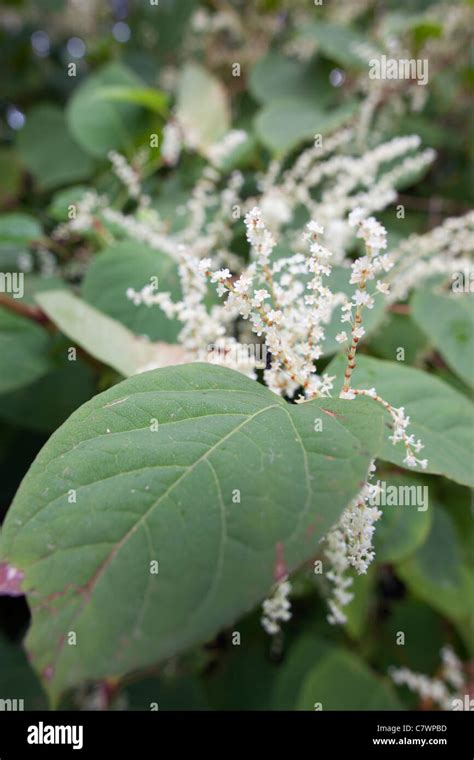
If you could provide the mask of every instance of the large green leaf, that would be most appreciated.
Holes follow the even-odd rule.
[[[50,337],[45,329],[25,317],[10,312],[0,307],[0,393],[12,391],[35,381],[47,372],[51,367],[48,351],[50,343]]]
[[[18,150],[25,165],[34,177],[39,187],[46,191],[64,184],[80,181],[89,177],[94,169],[94,163],[90,156],[73,140],[67,128],[65,117],[62,110],[58,106],[48,105],[39,105],[29,113],[24,127],[18,135]]]
[[[403,406],[410,417],[410,433],[421,439],[425,446],[420,455],[428,459],[427,472],[441,474],[462,484],[474,486],[473,456],[474,452],[474,406],[467,398],[434,376],[416,369],[404,366],[400,363],[380,360],[358,355],[352,378],[352,387],[369,389],[375,387],[379,395],[395,407]],[[403,467],[404,447],[399,445],[394,446],[388,441],[389,429],[380,457]],[[335,390],[341,387],[346,361],[345,357],[339,356],[333,360],[326,371],[331,375],[337,375]],[[391,417],[386,412],[387,424]]]
[[[388,683],[377,677],[354,655],[321,638],[305,634],[295,642],[278,674],[274,691],[274,709],[323,710],[400,710],[401,706]],[[320,703],[321,707],[315,708],[316,703]]]
[[[109,99],[103,95],[103,87],[117,86],[134,88],[143,86],[141,80],[129,69],[122,64],[114,63],[105,67],[85,80],[74,93],[67,110],[67,118],[71,132],[79,145],[90,154],[101,157],[106,155],[111,149],[126,150],[132,148],[138,130],[146,125],[143,108],[139,105]]]
[[[296,710],[361,710],[370,711],[399,710],[403,708],[399,702],[390,684],[375,676],[364,663],[343,648],[331,652],[309,671],[302,685],[296,704]]]
[[[372,54],[367,54],[368,39],[350,26],[337,24],[319,20],[314,23],[305,25],[302,31],[297,33],[297,38],[304,40],[314,40],[318,46],[318,50],[328,58],[348,68],[354,68],[367,69]],[[371,52],[376,55],[377,49],[371,44]]]
[[[330,111],[325,111],[316,103],[309,101],[305,98],[287,98],[283,99],[273,100],[259,112],[255,120],[256,133],[264,145],[278,155],[282,155],[293,149],[305,141],[312,139],[318,134],[325,135],[339,128],[353,116],[355,109],[354,105],[350,103]]]
[[[170,291],[175,300],[180,296],[179,281],[176,263],[167,255],[135,241],[128,240],[108,248],[95,258],[87,273],[83,283],[82,294],[85,300],[101,311],[118,320],[139,335],[146,335],[152,340],[161,340],[174,343],[181,326],[176,320],[169,320],[157,306],[150,308],[145,305],[135,306],[125,293],[129,287],[140,290],[149,283],[152,277],[158,277],[159,291]]]
[[[77,343],[81,347],[98,360],[112,367],[125,376],[130,376],[151,365],[157,366],[180,362],[180,348],[170,347],[174,352],[171,357],[172,361],[167,359],[166,351],[170,350],[168,344],[151,342],[134,334],[119,322],[96,309],[66,290],[54,290],[36,294],[36,299],[43,310],[62,332]]]
[[[413,318],[445,360],[451,369],[469,386],[474,387],[474,297],[470,294],[439,294],[420,290],[415,293],[411,301],[411,306]]]
[[[82,679],[116,676],[171,656],[214,635],[266,596],[283,561],[290,572],[317,552],[319,542],[363,483],[370,460],[381,444],[382,420],[369,401],[322,400],[291,406],[264,387],[234,371],[205,364],[195,364],[145,373],[119,384],[82,406],[49,440],[24,479],[6,519],[0,543],[1,557],[25,573],[23,587],[29,598],[34,621],[27,642],[35,667],[43,676],[53,697]],[[77,646],[68,645],[67,633],[76,632]],[[315,419],[323,420],[323,432],[315,432]],[[149,572],[153,561],[159,562],[159,574]]]
[[[229,130],[231,126],[230,109],[226,92],[221,83],[211,74],[198,64],[187,64],[183,70],[178,92],[177,115],[187,134],[197,149],[206,154],[208,148],[214,143],[218,142]]]
[[[289,58],[272,51],[253,65],[250,73],[249,82],[250,91],[255,98],[262,103],[289,98],[301,99],[306,98],[312,99],[320,105],[331,99],[333,92],[326,72],[320,61],[308,63]]]
[[[119,86],[113,86],[105,87],[98,91],[98,95],[112,101],[126,102],[142,106],[162,116],[167,115],[168,96],[163,91],[152,88],[140,87],[129,87],[117,85]]]
[[[427,340],[425,335],[417,326],[411,317],[406,314],[388,313],[381,323],[377,325],[377,330],[369,339],[369,352],[381,358],[396,361],[403,359],[407,365],[414,365],[427,352]],[[366,319],[364,314],[364,327],[368,333]]]

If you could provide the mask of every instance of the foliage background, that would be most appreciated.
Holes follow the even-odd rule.
[[[420,110],[398,107],[390,96],[379,110],[377,128],[381,138],[415,133],[438,154],[429,172],[402,189],[400,199],[407,211],[403,226],[393,222],[393,214],[381,214],[393,243],[412,232],[423,232],[469,208],[472,185],[472,111],[469,100],[472,78],[465,36],[445,37],[443,5],[429,0],[332,2],[316,12],[330,25],[323,33],[313,28],[318,50],[304,63],[287,57],[285,45],[295,37],[300,45],[315,11],[310,2],[277,0],[233,3],[161,0],[159,12],[147,2],[128,1],[5,0],[0,13],[0,66],[4,74],[0,105],[0,268],[8,272],[28,260],[31,266],[24,303],[34,309],[34,294],[59,282],[79,290],[86,271],[106,245],[101,232],[60,247],[49,236],[78,187],[93,186],[123,202],[106,154],[113,147],[133,158],[152,132],[160,134],[175,101],[175,77],[189,61],[199,61],[224,84],[233,126],[248,131],[248,142],[231,163],[244,171],[250,193],[256,176],[274,155],[294,156],[312,138],[314,119],[325,119],[334,107],[361,109],[364,99],[357,87],[361,62],[348,53],[347,40],[355,36],[375,44],[397,34],[414,56],[423,57],[426,45],[441,41],[431,60],[427,99]],[[439,666],[439,650],[449,641],[465,662],[473,657],[474,582],[472,502],[469,490],[439,476],[413,481],[428,483],[436,503],[429,513],[401,525],[388,522],[377,535],[377,559],[367,576],[357,579],[358,593],[343,631],[327,625],[325,607],[304,571],[295,581],[294,615],[281,638],[271,641],[260,628],[257,612],[238,624],[245,646],[232,647],[231,632],[223,632],[215,641],[146,674],[128,679],[124,685],[102,684],[68,695],[62,707],[101,706],[146,710],[155,701],[164,709],[307,709],[313,683],[317,683],[326,709],[420,708],[418,699],[404,690],[395,691],[386,674],[390,665],[407,665],[413,670],[434,674]],[[120,379],[117,372],[83,354],[72,370],[64,355],[70,340],[60,333],[46,339],[41,328],[12,342],[7,310],[0,309],[0,366],[5,379],[14,366],[16,381],[0,381],[0,432],[1,512],[4,516],[24,474],[51,433],[83,402]],[[366,347],[373,356],[393,359],[393,345],[405,344],[410,364],[438,376],[468,397],[473,359],[463,327],[459,341],[459,362],[468,365],[464,376],[439,354],[432,335],[415,324],[407,308],[391,314]],[[30,618],[25,599],[1,597],[0,602],[0,695],[24,697],[30,708],[46,705],[45,697],[20,645]],[[147,165],[145,187],[157,208],[175,224],[173,210],[188,196],[205,162],[199,151],[186,151],[176,169],[162,166],[158,149]],[[92,113],[84,87],[106,68],[110,81],[169,93],[147,108],[124,104]],[[222,10],[237,14],[244,30],[240,36],[222,27],[200,32],[191,21],[199,8],[214,19]],[[84,41],[85,55],[71,56],[71,37]],[[113,302],[108,305],[102,294],[90,297],[115,316]],[[144,328],[127,315],[122,321],[138,333]],[[232,243],[236,252],[244,251],[244,238],[237,235]],[[98,289],[107,292],[109,273],[106,266]],[[344,73],[342,86],[331,85],[335,70]],[[232,77],[232,62],[241,62],[242,77]],[[405,631],[406,645],[396,646],[396,632]],[[77,77],[66,75],[69,62],[77,63]],[[448,3],[467,12],[470,2]],[[387,465],[385,472],[396,481],[399,474]],[[47,31],[48,39],[33,37],[38,30]],[[27,366],[26,381],[17,381]]]

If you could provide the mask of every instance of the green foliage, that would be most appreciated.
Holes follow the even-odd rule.
[[[468,293],[447,295],[434,293],[427,291],[416,291],[412,299],[411,306],[415,322],[426,335],[431,343],[439,352],[450,368],[468,385],[474,387],[474,297]],[[436,314],[436,321],[432,318]]]
[[[72,138],[68,131],[64,115],[59,107],[51,105],[40,105],[29,113],[26,125],[19,135],[18,144],[19,154],[26,167],[31,173],[42,190],[49,190],[65,184],[81,181],[90,177],[94,169],[94,162]]]
[[[389,399],[394,407],[404,407],[411,420],[410,428],[415,436],[423,440],[424,444],[423,454],[428,460],[427,472],[438,473],[466,485],[474,486],[474,474],[471,466],[472,456],[472,432],[474,421],[474,407],[465,397],[434,376],[416,369],[404,366],[399,362],[389,362],[362,356],[358,358],[352,384],[354,388],[375,388],[382,398]],[[403,446],[394,446],[388,440],[383,445],[382,458],[401,466],[405,453]],[[328,371],[341,377],[341,370],[345,365],[343,357],[337,357],[330,365]],[[387,422],[391,418],[386,411]]]
[[[138,135],[143,129],[143,115],[141,104],[111,97],[109,87],[132,88],[142,88],[142,82],[133,72],[122,64],[114,63],[105,67],[88,78],[79,86],[69,104],[67,111],[67,118],[70,130],[77,143],[89,154],[96,157],[104,157],[111,149],[129,151],[135,145]]]
[[[153,278],[158,278],[158,289],[171,292],[174,298],[180,297],[176,264],[170,257],[143,244],[126,240],[102,251],[89,268],[83,282],[82,295],[87,302],[122,323],[138,335],[146,335],[152,340],[175,342],[179,331],[179,324],[174,320],[169,320],[158,309],[151,309],[144,305],[136,307],[126,294],[129,287],[139,290]],[[103,288],[106,281],[107,287]]]
[[[456,0],[448,10],[437,0],[355,4],[267,0],[221,3],[178,0],[122,4],[94,3],[72,10],[67,0],[10,0],[0,34],[0,66],[5,73],[0,132],[0,462],[2,477],[0,559],[26,573],[22,584],[32,619],[22,599],[10,599],[0,622],[0,698],[24,698],[26,709],[84,709],[93,694],[115,693],[108,709],[151,710],[361,710],[421,709],[420,697],[390,684],[390,667],[402,666],[429,676],[439,675],[440,650],[449,643],[464,663],[474,656],[473,406],[473,325],[470,232],[454,241],[453,223],[427,246],[408,240],[468,211],[472,182],[468,3]],[[300,236],[310,214],[326,228],[320,242],[335,253],[325,285],[338,295],[316,370],[335,377],[332,396],[299,404],[268,391],[261,368],[253,380],[227,368],[192,363],[179,320],[126,296],[154,282],[176,302],[186,294],[177,264],[181,252],[212,257],[212,268],[229,267],[233,284],[251,257],[242,217],[261,196],[263,176],[280,161],[279,184],[306,150],[315,145],[314,166],[302,165],[300,181],[266,201],[279,259],[307,249]],[[404,245],[412,279],[402,300],[388,302],[367,282],[375,306],[365,311],[351,383],[353,388],[371,389],[410,417],[409,433],[422,440],[426,471],[406,469],[404,444],[391,445],[392,419],[374,400],[338,400],[347,360],[335,335],[342,331],[340,301],[354,294],[350,265],[363,247],[340,226],[350,210],[338,166],[325,177],[327,140],[342,128],[351,134],[335,154],[357,159],[381,143],[403,135],[420,135],[421,147],[437,150],[429,171],[415,160],[392,183],[399,195],[388,201],[373,192],[374,182],[400,168],[396,159],[373,171],[370,161],[361,162],[351,196],[387,226],[389,255]],[[345,608],[346,622],[336,627],[327,621],[330,584],[325,537],[362,486],[373,458],[383,492],[373,542],[375,557],[365,574],[350,570],[352,600]],[[400,57],[430,60],[427,86],[401,80],[370,80],[369,60],[382,55]],[[262,630],[262,603],[285,573],[290,573],[292,617],[274,637]],[[248,321],[231,317],[224,329],[249,347]],[[111,31],[118,19],[130,25],[130,40],[120,43]],[[245,138],[216,159],[230,131],[239,130]],[[109,163],[110,150],[126,157],[125,178]],[[85,56],[74,58],[68,46],[71,36],[84,40]],[[37,51],[32,33],[47,31],[49,51]],[[242,188],[234,199],[229,189],[234,170],[242,172]],[[21,298],[9,285],[12,274],[23,274]],[[313,170],[323,178],[306,192],[304,181]],[[219,303],[213,283],[204,302],[210,307]],[[426,281],[419,267],[424,256],[434,275]],[[126,188],[127,179],[140,182],[140,199]],[[392,291],[398,284],[397,267],[390,274]],[[158,243],[166,235],[174,250]],[[445,235],[444,254],[436,248]]]
[[[0,392],[3,393],[15,390],[36,380],[47,372],[50,368],[50,360],[48,356],[49,338],[43,328],[24,317],[0,309],[0,364],[1,368],[0,379]]]
[[[54,435],[31,468],[8,515],[1,537],[1,556],[25,573],[24,590],[34,594],[33,625],[28,635],[28,647],[38,673],[52,673],[45,686],[53,697],[85,679],[119,675],[173,655],[210,637],[261,600],[272,584],[281,545],[289,571],[313,555],[320,539],[356,491],[381,440],[380,415],[369,411],[369,404],[326,400],[290,408],[266,389],[232,371],[198,364],[160,370],[130,379],[89,401]],[[63,645],[69,630],[76,631],[81,650]],[[324,416],[324,437],[314,431],[314,418]],[[241,504],[235,497],[236,482],[245,492]],[[93,544],[87,539],[91,519],[95,524]],[[244,487],[242,475],[250,470],[255,476]],[[119,591],[123,602],[118,609],[114,602]],[[152,562],[159,562],[159,572],[153,575]],[[47,536],[39,526],[47,524]]]

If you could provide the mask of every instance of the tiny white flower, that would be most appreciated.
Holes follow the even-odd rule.
[[[339,398],[350,400],[352,400],[356,398],[356,394],[350,389],[347,391],[341,391],[339,395]]]
[[[380,281],[377,281],[376,286],[377,291],[385,295],[388,295],[390,291],[388,283]]]

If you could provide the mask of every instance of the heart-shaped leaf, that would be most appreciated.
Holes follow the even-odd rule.
[[[82,406],[49,440],[25,477],[5,522],[0,547],[2,558],[24,574],[23,588],[29,599],[34,621],[26,642],[36,668],[44,677],[50,694],[56,698],[65,689],[86,679],[120,675],[171,656],[214,635],[264,598],[283,567],[289,572],[318,552],[318,543],[365,481],[369,463],[381,444],[382,418],[371,402],[324,399],[291,406],[264,387],[234,371],[210,365],[194,364],[145,373],[119,384]]]

